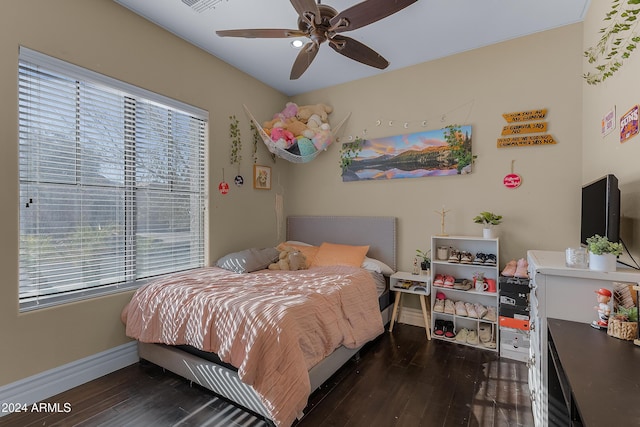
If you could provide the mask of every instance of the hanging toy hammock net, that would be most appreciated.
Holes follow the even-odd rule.
[[[307,136],[294,136],[290,133],[288,134],[281,128],[265,129],[255,118],[250,111],[247,106],[243,104],[243,107],[247,116],[251,121],[270,152],[279,157],[290,162],[297,163],[305,163],[315,159],[318,154],[326,149],[333,141],[341,128],[349,117],[350,113],[336,126],[331,129],[327,123],[313,131],[312,135],[307,132]]]

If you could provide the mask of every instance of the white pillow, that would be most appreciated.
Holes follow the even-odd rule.
[[[383,262],[376,259],[370,258],[365,256],[361,268],[371,271],[383,274],[387,276],[394,274],[394,270],[389,266]]]

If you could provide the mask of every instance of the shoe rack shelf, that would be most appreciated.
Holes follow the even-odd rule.
[[[439,339],[492,351],[498,353],[499,334],[497,310],[499,301],[499,268],[498,264],[499,256],[499,238],[486,239],[481,237],[457,236],[432,236],[431,241],[431,283],[432,287],[431,298],[431,335],[433,339]],[[453,302],[460,301],[466,303],[482,305],[493,312],[493,316],[488,319],[478,318],[456,314],[455,309],[453,314],[437,311],[434,308],[437,303],[437,297],[438,291],[444,293],[445,297]],[[450,276],[454,278],[459,288],[460,282],[465,279],[474,282],[474,276],[481,274],[487,279],[495,280],[495,292],[477,290],[473,287],[467,290],[445,286],[438,286],[435,282],[438,275],[445,277]],[[455,262],[449,258],[453,250],[467,253],[472,255],[471,263]],[[436,329],[441,329],[442,322],[450,322],[449,325],[453,324],[453,333],[459,336],[450,338],[436,333]],[[478,254],[494,255],[495,265],[475,264],[473,262]],[[463,339],[464,333],[460,334],[463,330],[474,331],[477,342],[473,339],[469,340]],[[490,331],[491,337],[489,342],[485,343],[479,338],[479,334],[486,338],[486,330]],[[442,259],[437,255],[443,255],[442,248],[446,248],[446,258]]]

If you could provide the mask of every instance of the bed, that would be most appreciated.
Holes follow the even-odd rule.
[[[283,360],[281,365],[272,365],[281,361],[270,362],[272,357],[263,356],[265,366],[249,370],[237,359],[229,364],[229,352],[220,351],[220,356],[192,345],[166,345],[157,340],[131,334],[135,338],[139,338],[138,349],[140,358],[156,364],[198,384],[235,403],[263,417],[268,423],[276,425],[289,425],[302,415],[299,403],[294,416],[289,408],[277,399],[272,400],[269,395],[270,390],[265,391],[265,381],[256,381],[255,372],[262,370],[270,372],[299,368],[299,364]],[[318,246],[325,242],[342,245],[368,245],[366,259],[379,261],[396,271],[396,221],[395,217],[289,216],[287,220],[287,240]],[[330,353],[306,368],[302,376],[294,380],[296,387],[305,390],[305,400],[347,361],[357,353],[364,344],[383,331],[375,323],[381,321],[383,325],[389,322],[391,305],[388,285],[381,291],[378,285],[376,308],[379,319],[371,324],[348,319],[350,331],[354,338],[346,344],[331,348]],[[350,267],[331,267],[326,274],[326,278],[337,277],[359,282],[367,271]],[[345,284],[346,294],[341,294],[331,303],[335,306],[345,306],[347,301],[357,300]],[[267,282],[279,272],[262,271],[243,277]],[[278,350],[284,360],[292,352],[283,347]],[[305,282],[312,274],[312,270],[307,270],[300,276]],[[367,294],[363,305],[369,304],[367,310],[371,309],[371,295]],[[221,274],[214,268],[210,268],[201,274]],[[320,298],[330,300],[334,298],[332,290]],[[123,320],[127,322],[128,305],[123,312]],[[251,378],[249,386],[239,378]],[[314,326],[319,331],[323,331],[327,325]],[[278,336],[278,342],[287,342],[285,338]],[[223,283],[227,279],[224,274],[219,281]],[[253,335],[245,331],[240,331],[248,337]],[[231,293],[225,301],[234,299]],[[173,316],[183,316],[179,310]],[[304,298],[317,295],[313,292]],[[283,325],[291,324],[283,321]]]

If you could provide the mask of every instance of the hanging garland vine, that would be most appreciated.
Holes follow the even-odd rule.
[[[239,168],[239,166],[242,159],[241,148],[242,150],[241,134],[240,136],[239,122],[235,115],[231,115],[233,116],[229,116],[230,121],[229,131],[229,135],[231,140],[230,162],[232,165],[237,164]]]
[[[620,0],[614,0],[609,11],[603,20],[610,21],[608,26],[599,30],[602,35],[597,44],[585,51],[584,55],[590,64],[595,64],[595,72],[589,72],[583,75],[588,84],[595,85],[602,82],[619,70],[624,60],[629,58],[631,54],[636,48],[640,38],[637,34],[639,8],[632,5],[640,5],[640,0],[627,0],[626,4],[630,7],[621,6]]]

